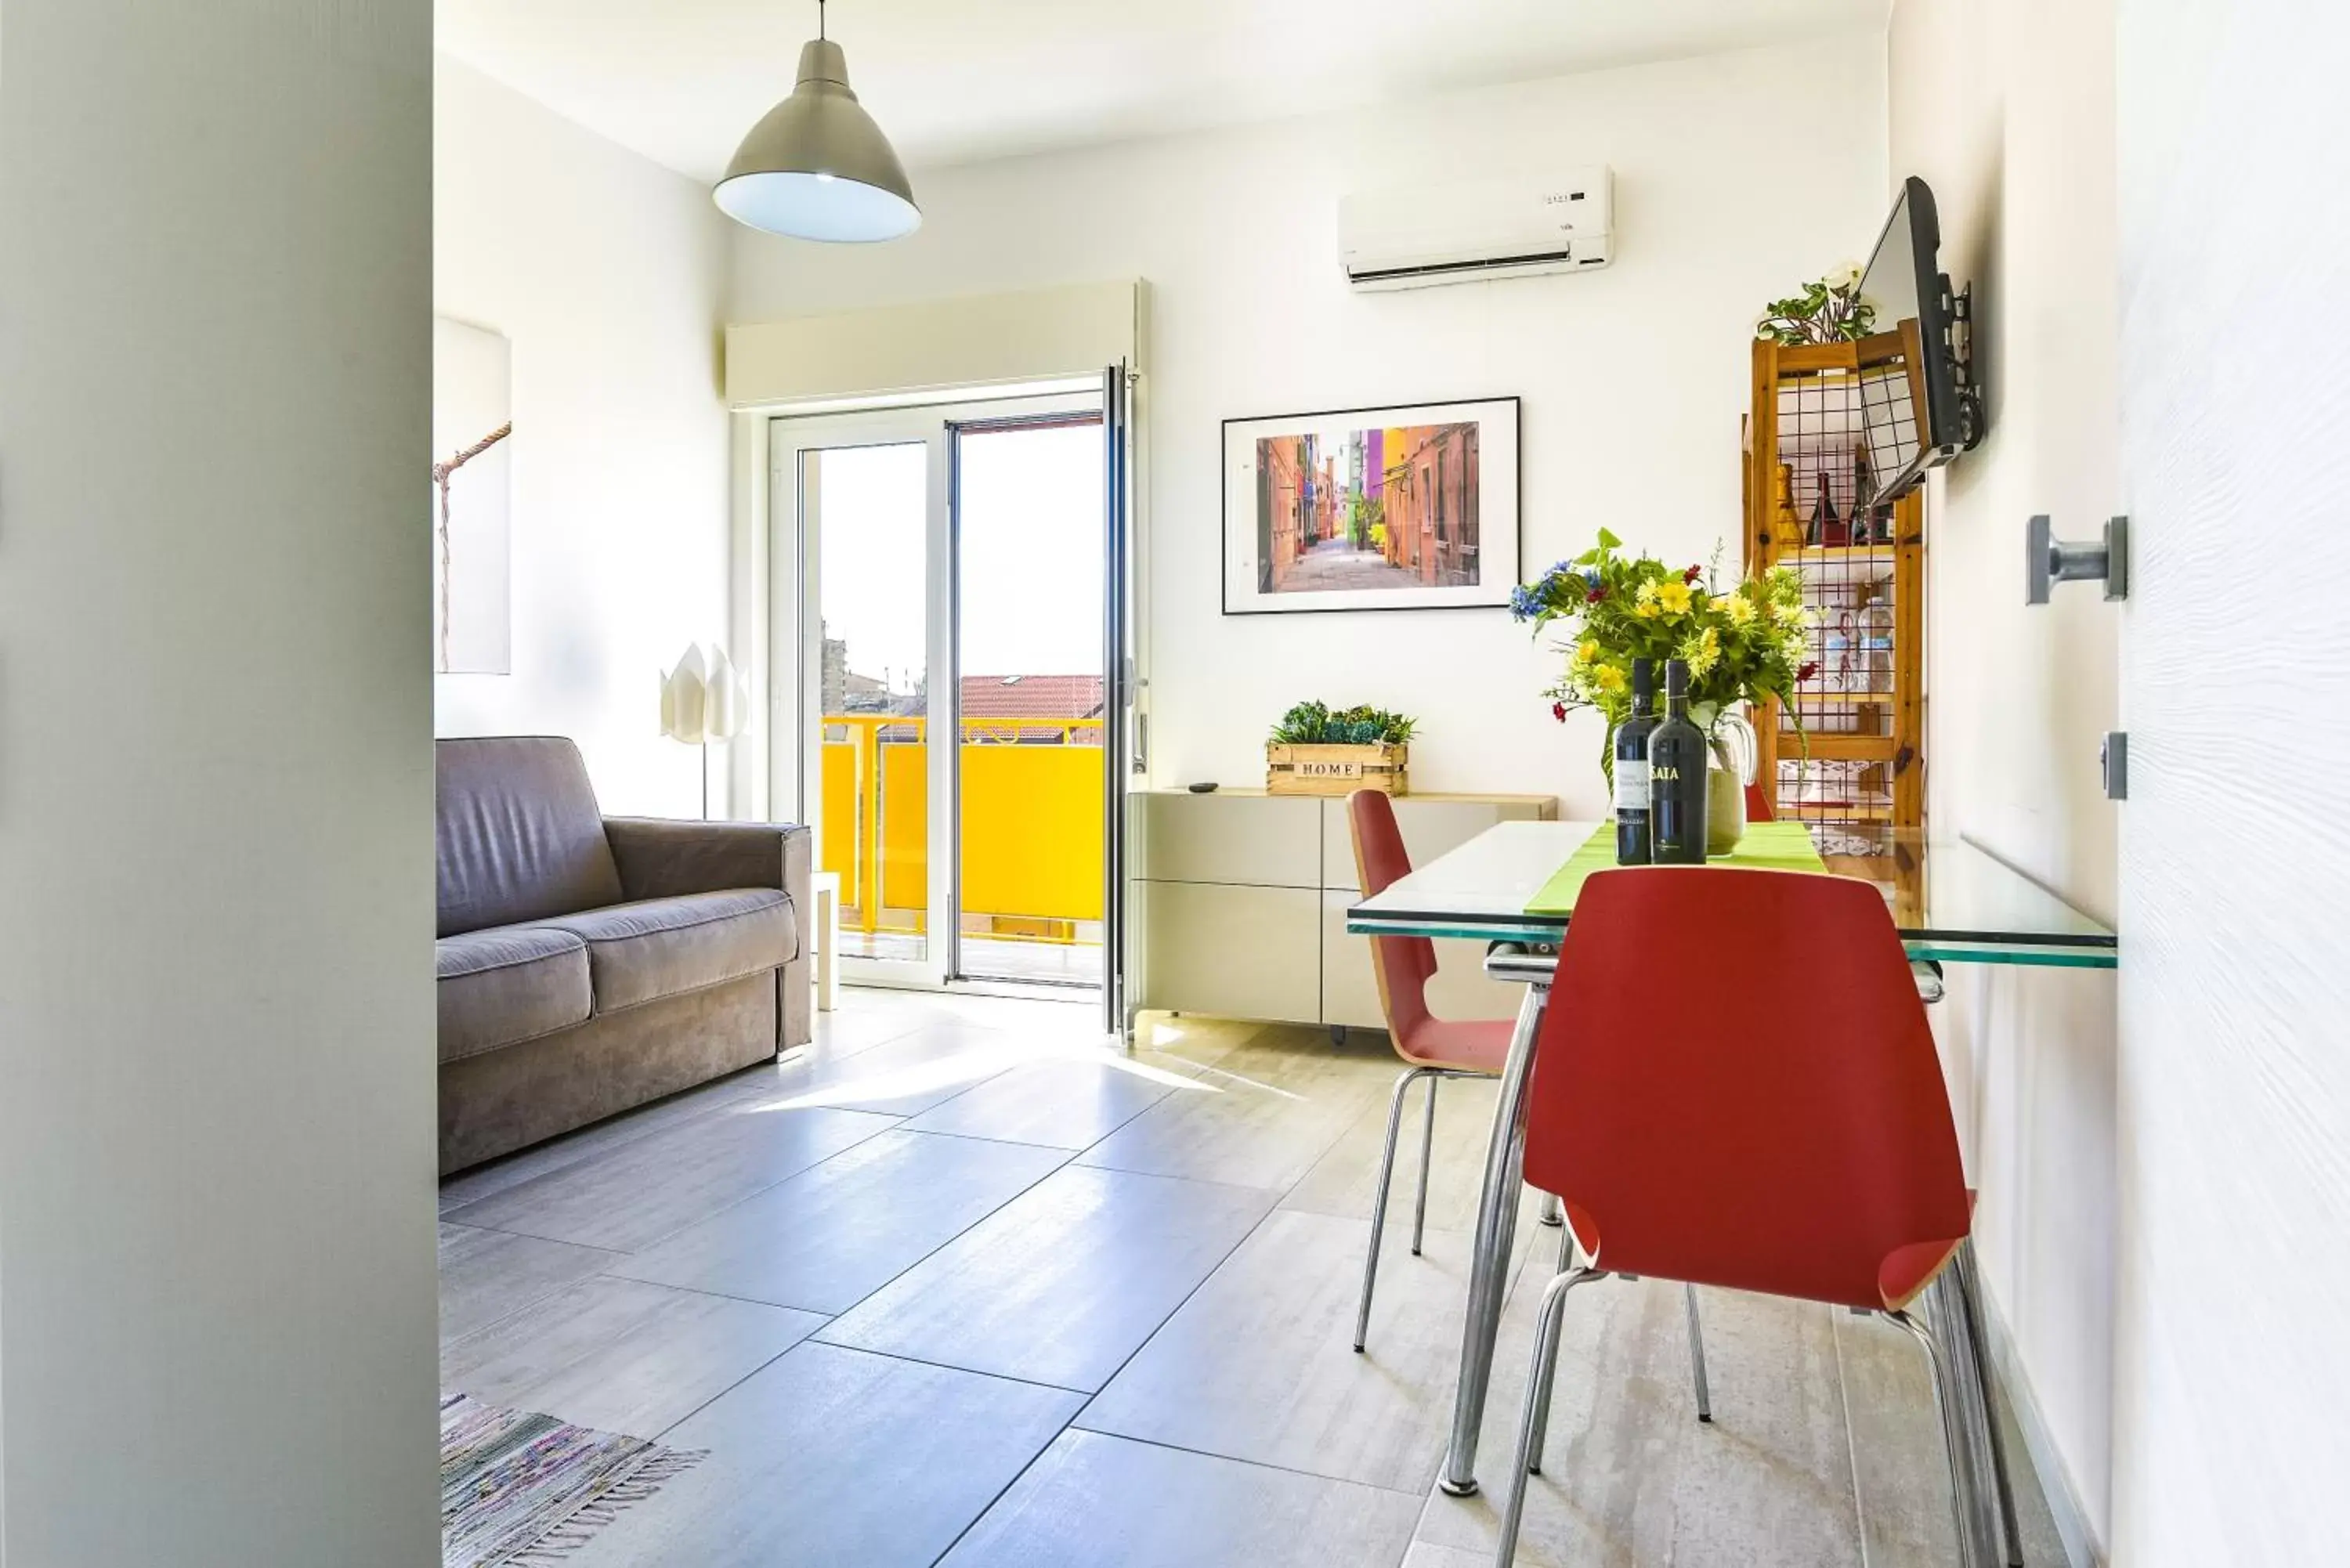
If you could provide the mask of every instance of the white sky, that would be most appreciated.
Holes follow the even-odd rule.
[[[962,444],[962,670],[972,675],[1094,673],[1101,670],[1103,446],[1099,426],[969,433]],[[912,444],[827,451],[819,463],[822,614],[828,636],[847,639],[850,668],[859,674],[886,675],[893,691],[910,691],[924,661],[926,447]]]

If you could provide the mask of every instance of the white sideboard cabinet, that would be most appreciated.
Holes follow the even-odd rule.
[[[1267,795],[1259,790],[1220,790],[1206,794],[1167,789],[1135,796],[1136,859],[1141,931],[1139,1007],[1245,1019],[1374,1028],[1385,1027],[1367,939],[1346,933],[1345,912],[1360,896],[1345,798]],[[1397,817],[1409,857],[1419,866],[1504,820],[1552,819],[1557,811],[1554,797],[1527,795],[1417,794],[1395,800]],[[1439,941],[1439,976],[1430,983],[1429,999],[1437,1016],[1461,1019],[1513,1017],[1523,994],[1518,988],[1488,981],[1482,972],[1483,943]]]

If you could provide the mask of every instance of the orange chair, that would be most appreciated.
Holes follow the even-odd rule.
[[[1438,969],[1432,942],[1426,938],[1371,937],[1375,977],[1394,1048],[1409,1067],[1394,1087],[1378,1179],[1354,1349],[1364,1349],[1406,1093],[1416,1081],[1427,1081],[1427,1099],[1411,1251],[1419,1255],[1422,1244],[1438,1085],[1446,1078],[1498,1077],[1507,1056],[1513,1027],[1510,1021],[1447,1022],[1433,1018],[1425,1001],[1425,985]],[[1349,816],[1359,881],[1366,898],[1382,891],[1411,870],[1388,795],[1366,789],[1349,796]]]
[[[1575,1004],[1551,1008],[1539,1040],[1526,1103],[1525,1179],[1563,1200],[1573,1250],[1542,1298],[1536,1346],[1496,1562],[1513,1562],[1529,1473],[1539,1473],[1566,1294],[1608,1275],[1646,1276],[1826,1303],[1884,1316],[1922,1341],[1932,1363],[1962,1540],[1974,1515],[1973,1466],[1960,1456],[1990,1446],[1959,1411],[1938,1345],[1907,1311],[1969,1236],[1971,1208],[1939,1059],[1900,941],[1880,894],[1863,881],[1773,871],[1659,868],[1598,872],[1586,883],[1562,948],[1555,990]],[[1707,975],[1706,996],[1737,998],[1736,1006],[1707,1005],[1688,989],[1693,970]]]

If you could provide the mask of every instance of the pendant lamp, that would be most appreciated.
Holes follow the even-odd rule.
[[[902,237],[921,223],[905,172],[890,144],[848,86],[843,50],[825,36],[823,0],[819,0],[819,37],[803,47],[795,91],[756,124],[743,141],[713,194],[722,210],[739,222],[763,232],[823,242],[875,242]]]

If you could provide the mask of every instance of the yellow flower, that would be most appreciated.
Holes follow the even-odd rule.
[[[1597,686],[1603,693],[1615,694],[1622,692],[1627,688],[1627,679],[1622,669],[1610,665],[1602,667],[1597,672]]]
[[[1597,662],[1601,655],[1601,650],[1598,644],[1592,640],[1584,640],[1576,649],[1575,659],[1578,664],[1588,665]]]
[[[1681,651],[1693,677],[1701,677],[1711,670],[1720,659],[1721,645],[1718,629],[1709,627],[1700,635],[1686,643]]]
[[[1663,613],[1661,607],[1651,597],[1645,597],[1637,607],[1634,613],[1637,618],[1650,619],[1659,618]]]
[[[1641,582],[1636,596],[1638,605],[1645,607],[1656,603],[1660,584],[1656,579]]]
[[[1713,602],[1713,607],[1724,615],[1734,627],[1744,627],[1754,618],[1755,609],[1753,603],[1741,593],[1716,597]]]
[[[1691,606],[1691,588],[1687,583],[1675,581],[1667,581],[1651,585],[1656,588],[1655,600],[1668,613],[1678,615],[1687,613]]]

